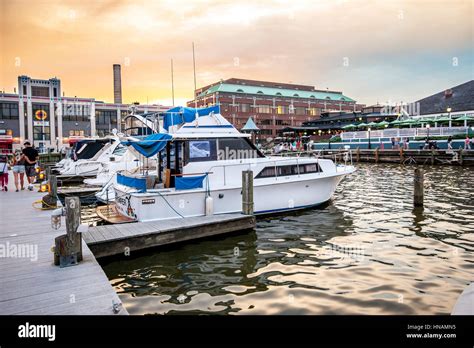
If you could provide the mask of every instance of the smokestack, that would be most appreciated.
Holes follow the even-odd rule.
[[[113,67],[114,90],[114,103],[117,104],[121,104],[122,102],[122,97],[121,76],[121,65],[119,64],[114,64]]]

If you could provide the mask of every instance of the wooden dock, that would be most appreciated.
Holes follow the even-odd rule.
[[[410,164],[419,165],[446,165],[469,166],[474,166],[474,150],[464,150],[460,149],[456,150],[409,150],[399,149],[395,150],[389,149],[356,149],[352,151],[352,159],[354,163],[362,162],[377,163],[392,163],[408,165]],[[344,158],[348,151],[344,149],[335,149],[331,150],[314,150],[313,155],[320,158],[336,160],[339,162],[344,161]]]
[[[0,214],[2,225],[0,232],[0,315],[22,314],[27,315],[114,315],[113,306],[114,302],[119,309],[118,314],[127,314],[104,272],[85,242],[83,242],[83,261],[75,266],[64,268],[53,265],[53,255],[51,248],[54,244],[54,237],[65,233],[64,219],[60,230],[52,230],[50,221],[51,211],[42,211],[32,207],[33,201],[41,199],[44,193],[26,191],[14,192],[13,177],[10,171],[9,186],[9,192],[0,192]],[[31,251],[22,257],[14,256],[13,252],[20,248]]]
[[[245,215],[239,213],[235,214],[227,214],[193,217],[169,220],[158,222],[138,222],[115,225],[109,225],[90,227],[88,232],[83,233],[83,238],[89,247],[97,258],[115,255],[124,254],[135,251],[181,242],[246,230],[251,230],[255,228],[256,220],[253,215]]]

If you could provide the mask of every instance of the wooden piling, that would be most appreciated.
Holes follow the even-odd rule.
[[[76,231],[80,224],[80,201],[79,197],[65,197],[66,223],[66,235],[62,235],[55,238],[55,264],[58,264],[63,267],[74,265],[83,260],[82,251],[82,234]]]
[[[403,148],[400,148],[399,150],[400,164],[403,164],[404,162],[404,152]]]
[[[431,165],[434,165],[435,161],[435,151],[433,148],[431,151],[431,159],[430,159],[431,161]]]
[[[379,161],[379,150],[378,146],[375,150],[375,163],[378,163]]]
[[[462,165],[463,165],[463,149],[460,149],[459,152],[459,164]]]
[[[357,163],[359,163],[360,159],[360,147],[357,147],[356,156]]]
[[[414,205],[415,207],[419,207],[423,206],[424,200],[424,173],[423,169],[417,168],[414,171]]]
[[[253,170],[248,170],[246,171],[242,171],[242,213],[246,215],[253,215],[254,211],[253,190]]]

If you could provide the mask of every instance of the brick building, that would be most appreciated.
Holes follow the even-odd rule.
[[[186,104],[192,108],[195,104],[199,107],[221,104],[221,114],[240,130],[251,116],[260,129],[259,138],[278,137],[278,132],[287,127],[296,127],[301,126],[303,122],[307,122],[320,118],[321,113],[333,111],[359,111],[363,107],[354,100],[337,91],[319,90],[312,86],[232,78],[220,81],[196,90],[196,101],[192,100]]]

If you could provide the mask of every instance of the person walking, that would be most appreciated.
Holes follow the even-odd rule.
[[[447,140],[447,145],[449,150],[452,150],[453,149],[452,144],[452,136],[449,136]]]
[[[13,159],[12,163],[13,167],[12,169],[14,177],[14,182],[16,190],[17,193],[21,187],[23,191],[24,189],[24,185],[25,165],[25,161],[24,157],[25,157],[20,150],[16,150]]]
[[[466,136],[464,149],[466,150],[470,150],[471,149],[470,140],[469,136]]]
[[[32,191],[33,189],[33,183],[34,183],[36,179],[36,175],[35,168],[37,161],[39,158],[39,154],[37,150],[33,148],[30,142],[26,141],[24,144],[25,147],[22,152],[23,152],[25,161],[25,171],[29,185],[28,183],[28,190]]]
[[[9,169],[8,156],[4,155],[0,155],[0,183],[2,191],[8,191],[8,183]]]

